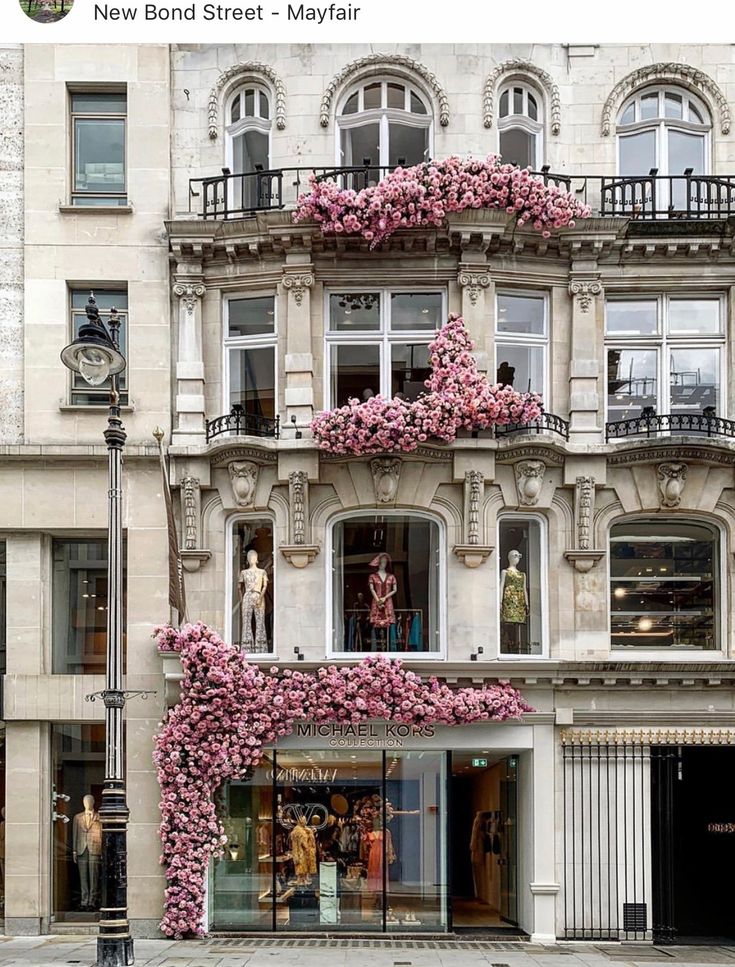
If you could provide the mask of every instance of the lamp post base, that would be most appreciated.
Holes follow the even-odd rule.
[[[97,960],[96,967],[129,967],[135,963],[133,941],[131,937],[120,938],[104,937],[97,937]]]

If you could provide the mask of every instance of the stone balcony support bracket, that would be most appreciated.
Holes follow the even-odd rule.
[[[587,573],[605,556],[605,550],[593,548],[594,528],[595,476],[581,476],[576,477],[575,486],[574,517],[574,530],[575,546],[565,551],[564,556],[569,563],[580,573]]]
[[[280,550],[284,557],[295,567],[300,569],[305,567],[313,561],[319,552],[319,546],[311,542],[311,530],[309,496],[309,482],[308,473],[303,470],[294,470],[289,473],[288,481],[289,491],[289,543],[281,545]]]
[[[468,568],[473,569],[479,567],[492,553],[493,547],[485,542],[483,513],[484,487],[485,480],[482,472],[476,469],[466,470],[464,477],[464,538],[463,542],[454,546],[453,552]]]

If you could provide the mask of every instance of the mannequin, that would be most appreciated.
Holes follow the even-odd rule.
[[[525,625],[528,617],[529,607],[526,574],[517,569],[522,555],[518,550],[514,549],[508,553],[508,567],[501,571],[500,582],[500,612],[501,626],[505,626],[504,631],[517,652],[521,653],[521,626]]]
[[[381,640],[381,644],[385,645],[387,638],[386,630],[395,624],[396,620],[392,598],[397,594],[397,584],[395,576],[391,572],[391,557],[386,553],[380,553],[370,563],[370,567],[378,569],[369,578],[369,588],[372,599],[369,620],[373,629],[382,629],[383,638]]]
[[[306,823],[306,817],[302,815],[289,835],[289,843],[292,855],[298,885],[307,885],[311,883],[311,877],[317,872],[316,855],[316,839],[314,830]]]
[[[98,888],[102,846],[102,829],[99,814],[96,810],[94,797],[88,794],[83,797],[84,810],[73,817],[73,859],[79,871],[81,890],[81,910],[96,910],[98,906]]]
[[[252,548],[246,555],[247,568],[240,572],[238,583],[241,596],[241,646],[245,651],[267,652],[268,646],[265,629],[265,595],[268,584],[268,576],[266,571],[258,566],[258,552]],[[253,616],[255,620],[255,642],[253,642]]]
[[[397,858],[393,846],[390,830],[383,830],[379,822],[375,829],[367,834],[366,839],[369,844],[369,849],[367,871],[367,883],[368,889],[376,893],[381,893],[383,889],[383,858],[384,846],[383,841],[385,837],[385,853],[387,865],[393,864]]]

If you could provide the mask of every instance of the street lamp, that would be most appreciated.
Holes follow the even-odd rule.
[[[109,314],[109,331],[101,320],[92,292],[86,307],[87,322],[82,326],[76,339],[61,351],[61,360],[72,372],[79,373],[87,383],[95,387],[110,379],[110,398],[107,428],[104,433],[108,451],[108,604],[105,690],[87,699],[101,698],[105,704],[106,764],[101,806],[99,810],[102,832],[101,904],[97,945],[97,967],[125,967],[134,963],[133,941],[130,935],[127,913],[127,824],[129,813],[126,801],[123,722],[126,699],[134,693],[123,690],[122,623],[123,596],[121,455],[126,439],[121,417],[117,376],[125,370],[126,362],[119,348],[119,320],[114,307]]]

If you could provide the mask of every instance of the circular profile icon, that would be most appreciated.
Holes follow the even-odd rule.
[[[63,19],[73,8],[74,0],[18,0],[21,8],[26,15],[32,20],[38,23],[54,23]]]

